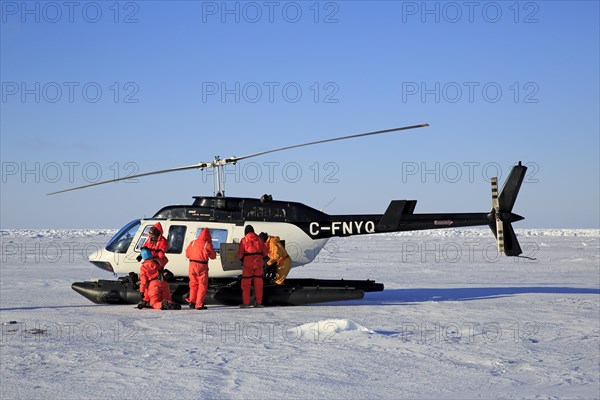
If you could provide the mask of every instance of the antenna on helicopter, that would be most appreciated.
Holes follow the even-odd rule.
[[[325,206],[320,209],[321,212],[324,212],[325,208],[326,208],[333,203],[336,199],[336,197],[333,197]]]
[[[130,179],[146,176],[193,169],[199,169],[212,168],[216,169],[213,179],[214,192],[216,197],[224,197],[225,192],[224,189],[225,179],[221,169],[228,164],[236,164],[238,161],[271,153],[312,145],[336,141],[400,131],[430,126],[428,124],[415,125],[396,128],[376,131],[339,137],[327,139],[283,147],[251,154],[239,157],[232,156],[228,158],[222,159],[217,155],[212,162],[201,162],[197,164],[133,175],[94,183],[53,192],[48,193],[47,195],[52,195],[100,185]]]

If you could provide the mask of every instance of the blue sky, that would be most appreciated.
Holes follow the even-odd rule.
[[[514,211],[527,218],[516,227],[599,228],[599,137],[599,2],[383,2],[349,1],[327,2],[69,2],[1,2],[0,68],[2,87],[0,119],[2,176],[1,195],[1,228],[118,228],[132,219],[151,215],[164,205],[190,203],[192,195],[211,195],[214,187],[207,173],[189,171],[143,178],[137,182],[116,183],[50,197],[45,193],[113,177],[210,161],[215,156],[238,156],[302,142],[427,122],[429,128],[287,151],[245,161],[228,171],[227,195],[257,197],[266,192],[279,199],[299,201],[332,214],[382,213],[392,199],[418,199],[417,212],[480,212],[491,208],[489,177],[499,174],[501,183],[514,163],[522,161],[531,167]]]

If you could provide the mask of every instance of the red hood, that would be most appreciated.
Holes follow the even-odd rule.
[[[204,228],[198,237],[203,241],[211,242],[212,240],[209,229],[208,228]]]
[[[154,224],[154,227],[159,231],[159,235],[163,236],[163,230],[162,226],[160,222],[156,222],[158,223]]]

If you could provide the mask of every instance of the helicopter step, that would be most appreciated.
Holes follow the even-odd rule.
[[[383,284],[368,280],[342,280],[296,279],[287,279],[283,285],[264,285],[263,304],[273,306],[295,306],[336,301],[359,300],[363,298],[365,292],[383,291]],[[136,282],[128,277],[124,277],[117,280],[105,280],[78,282],[71,284],[74,290],[96,304],[136,304],[142,299]],[[211,282],[206,296],[205,305],[239,305],[242,301],[240,283],[240,279],[216,279]],[[169,283],[173,301],[184,305],[189,291],[188,282],[183,279]]]

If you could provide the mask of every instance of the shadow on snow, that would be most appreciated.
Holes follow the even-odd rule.
[[[382,292],[365,293],[365,299],[359,300],[325,303],[321,303],[307,306],[357,306],[380,305],[405,305],[411,303],[455,301],[464,301],[483,300],[509,297],[522,294],[592,294],[596,295],[600,294],[600,289],[594,288],[554,287],[540,287],[484,287],[462,288],[425,288],[403,289],[387,289]],[[49,305],[18,307],[0,308],[0,311],[30,310],[45,309],[81,308],[96,307],[110,307],[115,305],[105,304],[89,304],[85,305]]]
[[[399,305],[409,303],[453,301],[465,301],[482,300],[500,298],[523,294],[600,294],[600,289],[594,288],[554,287],[540,287],[484,287],[462,288],[426,288],[404,289],[387,289],[382,292],[366,293],[364,300],[349,301],[327,304],[336,306],[349,305]]]
[[[102,307],[113,306],[110,304],[90,304],[86,305],[56,305],[54,306],[50,305],[36,306],[16,307],[4,308],[0,308],[0,311],[11,311],[26,310],[49,309],[58,309],[79,308],[98,307]]]

